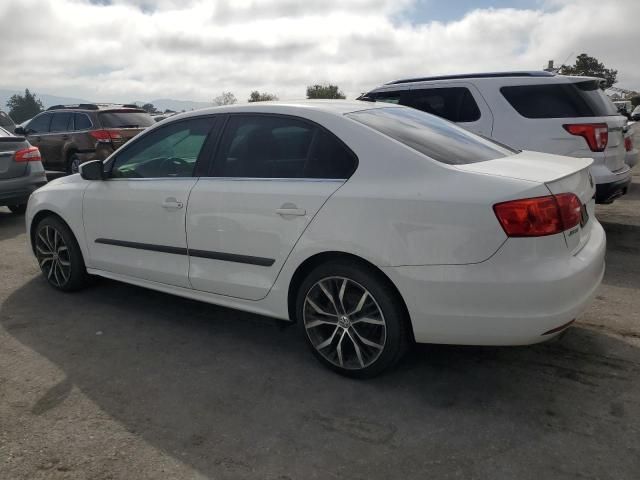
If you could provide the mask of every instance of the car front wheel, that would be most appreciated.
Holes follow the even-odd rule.
[[[34,248],[36,257],[41,270],[50,285],[57,289],[64,291],[73,291],[85,287],[88,282],[88,276],[79,245],[69,227],[56,217],[51,216],[44,219],[37,224],[34,235]]]
[[[301,284],[298,292],[296,306],[297,320],[312,351],[321,362],[338,373],[352,377],[362,378],[371,377],[394,365],[406,351],[409,344],[408,319],[401,300],[389,281],[378,272],[358,262],[329,262],[314,269]]]

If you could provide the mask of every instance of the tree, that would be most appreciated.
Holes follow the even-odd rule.
[[[252,91],[248,100],[249,103],[257,102],[266,101],[278,100],[278,97],[276,95],[265,92],[260,92],[256,90],[257,91]]]
[[[234,104],[238,102],[234,94],[230,92],[225,92],[223,91],[221,95],[218,96],[213,99],[213,104],[217,106],[228,105]]]
[[[37,99],[35,94],[32,94],[29,89],[25,89],[25,95],[16,94],[12,95],[5,105],[9,108],[9,114],[16,123],[21,123],[31,118],[44,110],[41,100]]]
[[[564,64],[561,68],[560,72],[565,75],[591,76],[605,79],[604,89],[611,87],[617,82],[617,70],[610,69],[606,68],[604,64],[600,62],[594,57],[592,57],[585,53],[581,53],[576,59],[575,65],[568,66]]]
[[[150,114],[157,113],[158,113],[158,111],[154,105],[150,103],[145,103],[147,104],[143,104],[141,108]]]
[[[308,99],[344,99],[346,98],[343,92],[338,89],[340,88],[336,85],[328,84],[315,84],[307,87],[307,92],[306,94]]]

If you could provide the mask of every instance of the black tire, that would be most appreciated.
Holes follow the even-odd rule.
[[[72,154],[69,158],[67,162],[67,169],[66,169],[68,174],[74,174],[79,172],[76,168],[80,164],[80,160],[78,156],[76,154]]]
[[[11,212],[15,214],[24,214],[26,210],[27,204],[22,204],[18,205],[9,205],[8,207]]]
[[[81,250],[72,232],[66,224],[57,217],[50,216],[41,220],[34,229],[34,249],[42,272],[50,285],[59,290],[67,292],[74,291],[84,288],[91,282],[87,273]],[[54,261],[45,259],[53,255],[44,255],[42,247],[46,249],[47,245],[54,246],[50,251],[57,251],[55,256],[59,263],[59,269],[55,268]],[[53,232],[57,232],[59,236],[56,242]],[[44,239],[48,239],[48,243],[44,243]],[[64,263],[69,265],[61,265]]]
[[[353,378],[369,378],[377,375],[395,365],[406,352],[411,342],[409,319],[401,299],[387,278],[365,264],[355,261],[330,261],[313,269],[302,282],[296,295],[296,321],[308,345],[313,353],[324,365],[338,373]],[[318,290],[321,282],[336,301],[337,305],[332,301],[319,305],[321,298],[309,301]],[[367,297],[360,313],[351,315],[339,315],[340,311],[354,310],[346,307],[362,297]],[[374,315],[364,313],[366,308],[380,313],[376,322],[382,321],[384,325],[371,325]],[[336,342],[341,341],[340,336],[347,339],[343,345],[344,351],[338,355]],[[325,312],[336,312],[331,316],[318,315],[316,307]],[[317,320],[328,319],[330,323],[335,315],[337,323],[323,324]],[[328,346],[318,349],[315,345],[322,346],[330,337],[334,339]],[[383,345],[382,349],[370,348],[372,344]],[[364,344],[360,341],[364,338],[370,343]],[[341,289],[344,302],[339,299]],[[373,318],[359,319],[359,315]],[[336,349],[336,355],[332,359],[333,354],[332,349]],[[326,334],[316,333],[322,329]],[[308,328],[309,325],[322,324]],[[342,286],[346,278],[346,287]],[[367,351],[372,354],[367,358]],[[365,292],[368,296],[360,295]],[[384,331],[384,337],[380,334]]]

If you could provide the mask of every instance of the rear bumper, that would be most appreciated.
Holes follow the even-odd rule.
[[[640,152],[636,149],[635,148],[632,150],[627,152],[625,159],[625,163],[631,168],[633,168],[638,162],[640,156]]]
[[[397,286],[408,307],[416,341],[423,343],[436,343],[478,345],[521,345],[542,342],[558,334],[586,309],[601,282],[604,273],[606,238],[601,225],[594,219],[589,240],[577,254],[544,258],[544,246],[538,254],[534,245],[523,247],[525,239],[509,239],[491,259],[478,264],[465,265],[384,267],[385,272]],[[548,238],[548,242],[565,240]]]
[[[603,204],[612,203],[614,200],[627,193],[628,188],[631,182],[631,175],[629,174],[625,178],[607,183],[601,183],[596,185],[596,193],[595,195],[596,203]]]
[[[46,177],[43,171],[31,175],[14,179],[0,180],[0,206],[19,205],[26,204],[31,194],[39,188],[47,183]]]

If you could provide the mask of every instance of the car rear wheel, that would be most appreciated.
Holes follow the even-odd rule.
[[[372,269],[355,262],[329,262],[314,269],[301,284],[297,296],[296,307],[297,321],[303,331],[308,344],[317,358],[328,367],[343,375],[359,378],[371,377],[394,365],[404,354],[410,342],[408,319],[398,294],[386,279]]]
[[[86,286],[89,279],[79,245],[69,227],[56,217],[50,216],[40,221],[36,227],[34,237],[34,250],[41,270],[50,285],[57,289],[64,291],[72,291],[80,289]]]
[[[81,163],[81,162],[79,158],[76,154],[72,154],[68,161],[67,170],[68,174],[74,174],[79,172],[79,167]]]
[[[8,207],[10,211],[16,214],[24,214],[26,210],[27,205],[25,204],[21,204],[19,205],[9,205]]]

